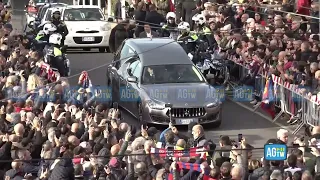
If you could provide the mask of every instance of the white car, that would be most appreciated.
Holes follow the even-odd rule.
[[[108,51],[109,43],[109,38],[111,30],[111,24],[106,19],[102,11],[98,6],[74,5],[75,6],[68,6],[63,9],[62,17],[64,22],[67,26],[69,33],[66,37],[64,44],[71,48],[81,48],[85,50],[89,50],[92,48],[98,48],[99,52],[103,52]]]

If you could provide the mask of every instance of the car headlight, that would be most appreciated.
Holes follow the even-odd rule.
[[[149,100],[148,102],[147,100],[147,105],[152,109],[162,110],[166,107],[165,106],[157,103],[151,100]]]
[[[219,105],[221,104],[218,102],[212,102],[214,103],[210,103],[205,106],[208,108],[213,108],[218,106]]]
[[[107,25],[101,26],[101,31],[107,31],[111,30],[111,26],[109,24],[105,24]]]

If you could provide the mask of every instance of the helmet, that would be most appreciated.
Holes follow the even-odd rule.
[[[180,30],[184,30],[189,32],[190,30],[190,26],[188,22],[180,22],[178,26],[179,31]]]
[[[43,31],[45,34],[49,34],[57,30],[56,26],[50,23],[46,24],[45,24],[43,28]]]
[[[204,25],[202,24],[206,23],[206,19],[204,15],[202,14],[198,14],[197,18],[198,16],[198,22],[200,25]]]
[[[176,14],[173,12],[168,12],[166,16],[167,21],[170,17],[171,18],[176,19]]]
[[[61,10],[62,12],[61,8],[56,8],[58,7],[52,9],[52,14],[50,15],[54,16],[52,15],[57,14],[61,16]]]
[[[51,44],[60,45],[61,44],[62,36],[61,34],[56,33],[52,34],[49,38],[49,43]]]
[[[192,17],[192,21],[196,21],[194,22],[199,21],[198,16],[200,14],[196,14]]]

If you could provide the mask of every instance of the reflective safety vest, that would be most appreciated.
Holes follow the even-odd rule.
[[[206,27],[205,27],[204,26],[202,30],[205,35],[209,35],[213,33],[211,31],[210,28]]]
[[[62,56],[62,52],[59,48],[55,47],[54,48],[54,52],[53,52],[55,57],[60,56]]]
[[[191,33],[187,36],[182,38],[185,39],[187,37],[193,38],[191,39],[194,41],[198,40],[198,36],[195,34],[191,34]],[[179,35],[177,39],[177,40],[181,40],[179,39],[184,35]]]
[[[45,34],[38,33],[35,39],[38,41],[45,36],[43,35]]]

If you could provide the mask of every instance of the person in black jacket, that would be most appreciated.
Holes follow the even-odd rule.
[[[136,23],[138,26],[135,31],[135,36],[138,37],[139,37],[140,33],[144,31],[144,27],[143,27],[145,19],[146,19],[146,4],[142,2],[139,2],[138,5],[137,9],[134,13],[135,18],[136,22]]]
[[[128,31],[127,31],[129,27],[129,20],[126,20],[122,22],[121,23],[116,25],[111,31],[109,41],[109,47],[111,52],[113,53],[117,52],[116,51],[123,41],[129,37]]]
[[[185,0],[182,5],[182,21],[190,22],[192,17],[192,12],[195,8],[196,10],[196,2],[192,0]]]
[[[149,7],[150,13],[149,11],[146,15],[145,22],[148,22],[152,28],[152,31],[156,31],[159,28],[161,23],[165,23],[166,21],[165,17],[162,14],[158,13],[155,5],[151,4]]]

